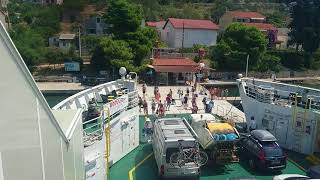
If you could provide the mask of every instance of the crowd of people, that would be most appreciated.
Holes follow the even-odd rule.
[[[221,95],[228,96],[228,89],[222,90],[218,88],[211,88],[209,91],[211,97],[207,97],[206,90],[200,89],[198,93],[194,87],[180,88],[176,91],[178,99],[173,99],[173,93],[172,89],[169,89],[169,92],[166,93],[164,97],[162,97],[160,91],[158,86],[155,86],[153,94],[154,96],[151,101],[150,106],[151,104],[151,113],[160,117],[164,117],[166,112],[166,111],[170,111],[171,106],[176,104],[176,100],[181,101],[181,106],[185,109],[190,109],[192,114],[198,113],[199,109],[197,102],[197,98],[199,98],[199,94],[201,95],[205,95],[202,100],[203,106],[205,113],[211,113],[214,106],[214,102],[213,99],[221,97]],[[142,86],[143,97],[139,97],[140,113],[143,107],[144,114],[148,116],[148,103],[146,99],[147,86],[144,83]],[[191,107],[189,107],[190,102],[191,100]]]

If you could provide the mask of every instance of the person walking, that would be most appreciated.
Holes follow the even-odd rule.
[[[164,117],[164,111],[165,113],[164,104],[162,104],[161,99],[158,105],[158,111],[157,109],[158,113],[159,118],[160,117]]]
[[[147,117],[148,113],[148,105],[146,100],[144,100],[143,105],[144,111],[144,113]]]
[[[253,116],[251,116],[251,119],[249,123],[249,132],[253,131],[253,130],[257,129],[257,125],[255,120]]]
[[[177,93],[179,97],[180,100],[181,96],[181,88],[179,88],[177,92]]]
[[[203,106],[205,110],[206,108],[207,97],[205,95],[202,100]]]
[[[156,106],[155,100],[153,99],[152,98],[151,106],[152,114],[155,114]]]
[[[188,100],[187,93],[184,97],[184,99],[183,103],[185,108],[189,107],[188,106]]]
[[[189,96],[190,91],[188,87],[186,89],[186,96]]]
[[[156,85],[154,88],[154,96],[156,96],[156,94],[158,91],[158,87]]]
[[[193,103],[192,106],[192,114],[197,114],[198,110],[198,107],[196,103]]]
[[[170,109],[171,101],[170,94],[168,94],[166,98],[166,110],[169,111]]]
[[[146,91],[146,87],[145,82],[142,86],[143,97],[144,96],[145,98]]]
[[[157,90],[155,97],[156,101],[159,102],[161,97],[159,90]]]

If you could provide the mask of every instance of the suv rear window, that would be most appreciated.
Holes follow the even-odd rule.
[[[261,142],[262,146],[263,146],[264,152],[266,157],[283,156],[283,152],[280,146],[275,142]]]

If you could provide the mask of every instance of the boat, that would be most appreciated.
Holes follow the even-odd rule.
[[[138,100],[137,75],[133,72],[126,73],[125,68],[120,69],[121,79],[94,86],[65,99],[52,108],[50,108],[14,44],[2,24],[0,30],[0,51],[1,55],[0,66],[1,107],[0,112],[0,180],[16,180],[20,179],[33,180],[77,180],[130,179],[159,179],[151,143],[142,142],[142,132],[145,116],[139,113]],[[214,168],[205,165],[201,167],[201,178],[228,179],[235,176],[252,176],[253,174],[238,163],[218,168]],[[295,173],[304,174],[303,170],[290,162],[291,169],[284,169],[284,173]],[[183,116],[188,120],[191,114],[168,114],[165,116]],[[254,174],[258,178],[271,179],[272,174],[264,175]],[[153,121],[157,118],[151,114],[148,118]]]
[[[279,143],[283,148],[308,155],[315,153],[320,152],[320,90],[296,85],[287,84],[272,80],[265,80],[250,78],[241,78],[237,80],[243,108],[246,116],[246,121],[250,127],[250,121],[255,121],[258,129],[265,129],[272,133],[277,138]]]

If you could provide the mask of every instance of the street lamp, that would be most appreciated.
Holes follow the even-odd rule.
[[[124,81],[125,77],[126,73],[127,74],[126,68],[125,67],[121,67],[119,70],[119,75],[120,73],[121,79],[123,79]]]

